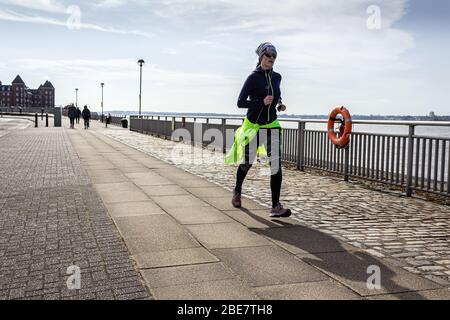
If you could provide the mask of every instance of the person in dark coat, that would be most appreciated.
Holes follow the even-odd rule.
[[[265,152],[269,158],[271,176],[270,185],[272,196],[272,208],[269,213],[271,218],[282,218],[291,216],[291,210],[283,207],[280,200],[282,181],[281,154],[281,126],[278,120],[277,112],[285,111],[286,107],[282,104],[280,84],[282,79],[281,75],[273,70],[274,63],[277,57],[277,50],[273,44],[266,42],[258,46],[256,50],[259,60],[257,67],[247,78],[242,89],[237,102],[238,108],[247,108],[247,115],[242,126],[236,132],[235,143],[226,158],[227,163],[236,163],[238,154],[242,155],[243,160],[238,169],[236,177],[236,184],[232,199],[232,205],[237,208],[241,208],[241,201],[242,185],[260,150]],[[250,138],[250,132],[257,133]],[[256,143],[250,144],[251,140]]]
[[[77,114],[77,110],[76,108],[73,104],[69,106],[68,111],[68,116],[70,120],[70,128],[74,129],[75,119]]]
[[[77,114],[76,112],[76,122],[78,125],[80,121],[80,117],[82,113],[80,109],[77,107],[76,110]]]
[[[91,116],[91,115],[90,111],[86,105],[85,105],[83,110],[82,112],[82,116],[84,120],[84,124],[86,130],[87,129],[89,128],[89,123]]]

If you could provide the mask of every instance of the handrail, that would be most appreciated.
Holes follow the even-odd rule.
[[[312,119],[290,119],[278,118],[282,122],[297,123],[295,127],[286,129],[284,137],[283,150],[283,157],[286,161],[297,165],[298,169],[310,168],[334,172],[343,175],[346,182],[351,177],[392,184],[404,188],[406,195],[410,197],[413,191],[433,192],[446,196],[450,196],[450,137],[440,136],[430,136],[425,129],[423,136],[416,132],[418,127],[450,127],[450,122],[438,121],[393,121],[357,120],[352,123],[364,125],[403,126],[409,129],[405,134],[361,132],[353,132],[349,147],[345,149],[336,149],[329,141],[326,130],[306,129],[307,123],[316,123],[325,124],[328,120]],[[245,116],[205,116],[155,114],[151,115],[128,115],[130,122],[130,130],[138,132],[152,134],[166,138],[170,138],[174,131],[184,127],[191,137],[190,141],[193,145],[200,142],[205,143],[202,139],[204,131],[209,129],[220,130],[223,139],[219,139],[215,147],[221,148],[224,154],[230,146],[228,131],[237,129],[241,123],[227,123],[226,120],[243,120]],[[192,123],[201,123],[200,138],[196,137],[196,130]],[[209,121],[194,122],[190,119],[222,120],[218,123]]]
[[[429,126],[450,127],[450,121],[409,121],[387,120],[353,120],[352,123],[355,124],[378,125],[387,125],[408,126],[412,125],[417,126]],[[229,120],[242,120],[246,115],[238,116],[205,116],[183,115],[159,114],[154,114],[152,115],[140,115],[145,119],[151,117],[162,117],[194,119],[209,119],[222,120],[222,119]],[[326,123],[329,121],[325,119],[311,119],[291,118],[287,118],[279,117],[278,120],[285,122],[292,122],[299,123],[297,122],[314,123]],[[131,117],[139,117],[139,115],[128,115]]]

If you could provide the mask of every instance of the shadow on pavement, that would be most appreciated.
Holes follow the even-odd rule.
[[[261,223],[267,225],[267,228],[250,230],[271,240],[298,256],[299,259],[320,270],[364,297],[388,294],[402,300],[407,292],[407,299],[416,300],[421,300],[425,298],[409,286],[417,282],[429,283],[429,282],[402,269],[397,272],[385,264],[381,260],[361,251],[352,251],[351,247],[322,232],[300,225],[294,225],[279,219],[274,220],[277,224],[253,213],[249,209],[241,208],[242,212]],[[369,289],[367,285],[368,279],[374,272],[367,272],[370,266],[379,267],[381,278],[380,284],[382,289]],[[396,280],[406,283],[401,285]],[[402,292],[403,296],[399,296]]]

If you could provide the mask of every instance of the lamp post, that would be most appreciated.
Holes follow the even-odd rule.
[[[76,107],[78,107],[78,88],[75,89],[76,93]]]
[[[104,83],[101,83],[101,97],[102,95],[101,102],[101,108],[102,110],[101,121],[103,124],[104,118],[103,103],[103,93]]]
[[[143,59],[137,60],[140,67],[140,85],[139,102],[139,116],[141,116],[141,105],[142,89],[142,67],[145,62]]]

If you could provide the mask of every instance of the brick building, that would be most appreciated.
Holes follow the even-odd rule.
[[[0,106],[5,107],[26,107],[47,108],[55,106],[55,89],[52,84],[48,80],[42,85],[40,85],[38,89],[29,89],[19,75],[12,81],[11,85],[3,85],[0,80]]]

